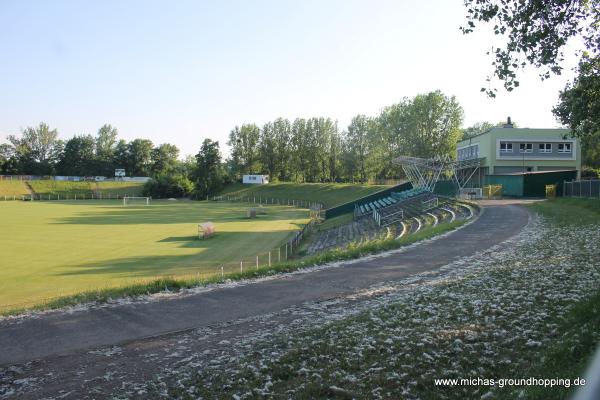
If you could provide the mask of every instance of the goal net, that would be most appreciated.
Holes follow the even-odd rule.
[[[123,197],[123,204],[124,206],[129,205],[150,205],[150,202],[151,198],[149,197],[130,197],[127,196]]]

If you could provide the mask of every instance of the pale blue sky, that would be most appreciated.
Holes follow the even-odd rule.
[[[43,121],[58,129],[62,139],[84,133],[95,133],[104,122],[116,126],[123,138],[147,137],[157,144],[165,142],[177,144],[184,154],[196,154],[204,137],[220,140],[223,149],[230,128],[248,121],[260,124],[280,116],[289,118],[319,116],[336,118],[343,129],[357,112],[374,116],[381,108],[405,97],[437,89],[457,98],[465,110],[465,126],[482,120],[501,121],[509,115],[522,127],[557,127],[551,112],[559,91],[573,75],[568,69],[564,75],[541,83],[533,69],[521,77],[521,88],[510,94],[503,92],[493,101],[478,92],[491,68],[485,52],[492,45],[489,27],[466,37],[458,30],[466,15],[462,1],[331,1],[14,1],[0,0],[0,138]]]

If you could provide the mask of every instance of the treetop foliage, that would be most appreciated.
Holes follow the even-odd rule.
[[[510,91],[519,86],[517,71],[528,64],[540,69],[540,77],[545,80],[553,74],[560,74],[562,70],[561,64],[564,60],[564,48],[570,38],[580,38],[589,52],[596,56],[600,55],[600,0],[535,0],[531,1],[515,0],[463,0],[467,10],[467,24],[460,28],[464,34],[473,33],[479,22],[493,23],[494,34],[507,38],[506,46],[494,48],[489,52],[494,58],[492,65],[494,69],[493,76],[502,81],[505,89]],[[495,98],[497,90],[491,87],[480,89]],[[488,77],[488,83],[493,78]]]

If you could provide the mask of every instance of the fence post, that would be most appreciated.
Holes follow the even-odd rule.
[[[259,257],[257,254],[256,259],[256,268],[258,271],[259,265]]]
[[[270,268],[271,264],[271,251],[269,251],[268,256],[268,265]]]
[[[287,262],[288,256],[288,246],[286,242],[285,249],[285,259]]]
[[[224,269],[222,265],[221,267],[221,280],[225,279],[224,278]]]
[[[278,250],[278,262],[281,262],[281,247],[279,247]]]
[[[240,261],[240,270],[242,274],[243,272],[243,261],[244,260]]]

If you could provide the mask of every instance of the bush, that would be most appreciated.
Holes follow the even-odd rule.
[[[161,175],[147,182],[144,186],[144,195],[154,198],[176,198],[187,197],[193,191],[194,187],[193,182],[183,175]]]
[[[589,167],[583,167],[581,173],[582,180],[583,179],[596,179],[600,177],[600,169],[596,169]]]

